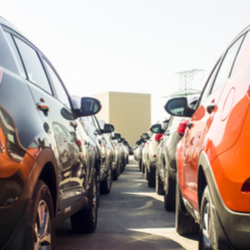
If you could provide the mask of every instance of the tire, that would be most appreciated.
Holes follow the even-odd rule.
[[[92,233],[95,231],[97,224],[97,213],[98,209],[97,202],[97,181],[95,171],[93,172],[92,181],[92,186],[90,195],[89,200],[89,204],[88,209],[84,208],[78,211],[78,212],[71,216],[71,225],[74,232],[87,234]]]
[[[218,250],[218,242],[216,233],[215,220],[214,215],[212,209],[213,205],[208,187],[207,185],[203,193],[201,205],[200,210],[200,225],[199,246],[199,250]],[[230,248],[225,248],[228,249]]]
[[[96,199],[97,207],[99,207],[100,203],[100,171],[99,171],[97,172],[96,173]]]
[[[179,186],[178,181],[176,181],[176,211],[175,215],[176,223],[176,230],[178,234],[183,236],[188,235],[196,234],[198,232],[199,226],[195,221],[193,217],[192,216],[188,214],[184,214],[182,211],[184,210],[185,212],[185,207],[183,202]]]
[[[28,223],[25,244],[25,250],[40,249],[45,249],[51,250],[55,249],[55,242],[54,219],[54,213],[53,202],[51,196],[50,191],[47,185],[43,181],[39,180],[35,189],[31,202],[31,208],[30,213],[28,219]]]
[[[126,160],[127,159],[123,158],[123,172],[125,170],[126,164]]]
[[[171,211],[175,211],[176,199],[176,184],[174,180],[169,177],[168,177],[164,180],[167,181],[166,186],[167,187],[165,191],[164,198],[164,204],[165,210],[170,212]]]
[[[120,173],[124,172],[123,171],[123,165],[122,158],[119,162]]]
[[[158,172],[158,168],[156,168],[156,172],[155,177],[156,178],[155,181],[156,189],[156,193],[159,195],[164,195],[164,187],[163,183],[160,178]]]
[[[111,166],[109,165],[107,176],[107,178],[103,181],[100,183],[100,193],[103,194],[109,194],[111,190],[112,182],[112,178],[113,180],[112,174],[113,174]]]
[[[114,171],[113,169],[113,179],[114,181],[118,180],[118,178],[117,167]]]
[[[155,180],[156,176],[155,178],[156,171],[155,167],[150,167],[150,172],[148,172],[148,186],[151,187],[155,187]]]
[[[145,173],[145,180],[148,181],[148,170],[146,165],[144,165]]]
[[[143,163],[142,161],[142,172],[143,174],[146,173],[146,169],[144,164]]]
[[[139,162],[138,166],[139,164],[139,170],[142,171],[142,160],[140,158]]]

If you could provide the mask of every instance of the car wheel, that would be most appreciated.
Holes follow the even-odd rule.
[[[120,174],[123,172],[122,159],[119,161]]]
[[[123,172],[125,170],[126,164],[126,160],[127,159],[123,158]]]
[[[176,195],[176,184],[174,180],[168,176],[166,176],[165,179],[165,186],[166,188],[164,196],[164,206],[166,211],[175,211],[176,199],[175,201]]]
[[[145,180],[148,181],[148,170],[146,165],[144,165],[145,173]]]
[[[156,174],[155,171],[155,167],[150,167],[150,172],[148,172],[148,186],[151,187],[155,187],[155,177],[156,179],[155,174]]]
[[[146,169],[144,164],[143,163],[142,161],[142,172],[143,174],[146,173]]]
[[[96,170],[96,201],[97,207],[99,207],[100,201],[100,175],[99,171],[97,172]]]
[[[164,187],[163,183],[160,178],[159,176],[158,169],[158,168],[156,168],[156,172],[155,177],[156,178],[155,181],[156,185],[155,183],[156,187],[156,193],[159,195],[164,195]]]
[[[113,180],[112,173],[113,173],[112,170],[110,163],[109,166],[107,174],[107,178],[103,181],[99,184],[101,184],[100,186],[100,190],[101,194],[106,194],[110,193],[111,188],[112,184],[112,178]]]
[[[78,212],[71,216],[71,221],[72,229],[77,233],[91,233],[95,231],[97,224],[97,212],[98,208],[97,203],[97,180],[96,175],[94,170],[92,178],[92,186],[89,201],[90,202],[87,210],[84,208],[78,211]]]
[[[55,236],[54,227],[54,213],[53,204],[50,192],[48,187],[43,181],[39,180],[35,189],[31,202],[31,212],[29,218],[26,239],[26,249],[35,249],[33,250],[40,249],[49,250],[54,249]]]
[[[113,180],[117,180],[118,178],[118,172],[117,167],[114,171],[113,169]]]
[[[139,162],[138,166],[139,164],[139,170],[142,171],[142,160],[140,158]]]
[[[217,240],[216,231],[212,209],[213,205],[208,187],[207,185],[203,193],[200,211],[200,219],[201,217],[200,225],[199,246],[199,250],[216,250],[218,249],[218,245]]]
[[[185,212],[185,207],[183,202],[179,186],[178,181],[176,181],[176,211],[175,215],[176,221],[176,229],[177,233],[183,236],[185,235],[189,235],[197,233],[199,228],[198,224],[197,224],[192,216],[188,214],[184,214],[182,211],[184,210]]]

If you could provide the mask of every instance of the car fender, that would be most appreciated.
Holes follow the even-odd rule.
[[[24,188],[23,193],[27,196],[29,196],[25,198],[31,199],[35,189],[37,183],[39,179],[41,179],[46,183],[50,190],[53,199],[54,207],[55,214],[58,208],[58,199],[59,195],[58,184],[58,173],[56,160],[54,155],[51,149],[50,148],[46,148],[41,151],[30,172]]]

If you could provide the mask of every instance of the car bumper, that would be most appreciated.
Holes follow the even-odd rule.
[[[0,230],[1,234],[0,241],[0,249],[24,249],[25,238],[29,213],[28,214],[29,208],[29,204],[30,202],[22,200],[20,200],[7,207],[0,207]]]

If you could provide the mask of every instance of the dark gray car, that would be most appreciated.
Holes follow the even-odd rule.
[[[60,77],[46,56],[16,28],[6,20],[0,17],[0,191],[0,249],[55,249],[54,234],[55,225],[71,216],[72,227],[76,232],[89,233],[95,230],[97,222],[96,189],[96,168],[92,165],[86,166],[82,160],[82,152],[76,140],[80,140],[84,144],[79,125],[78,117],[95,114],[100,110],[101,106],[98,100],[91,98],[81,98],[79,107],[75,107]]]

